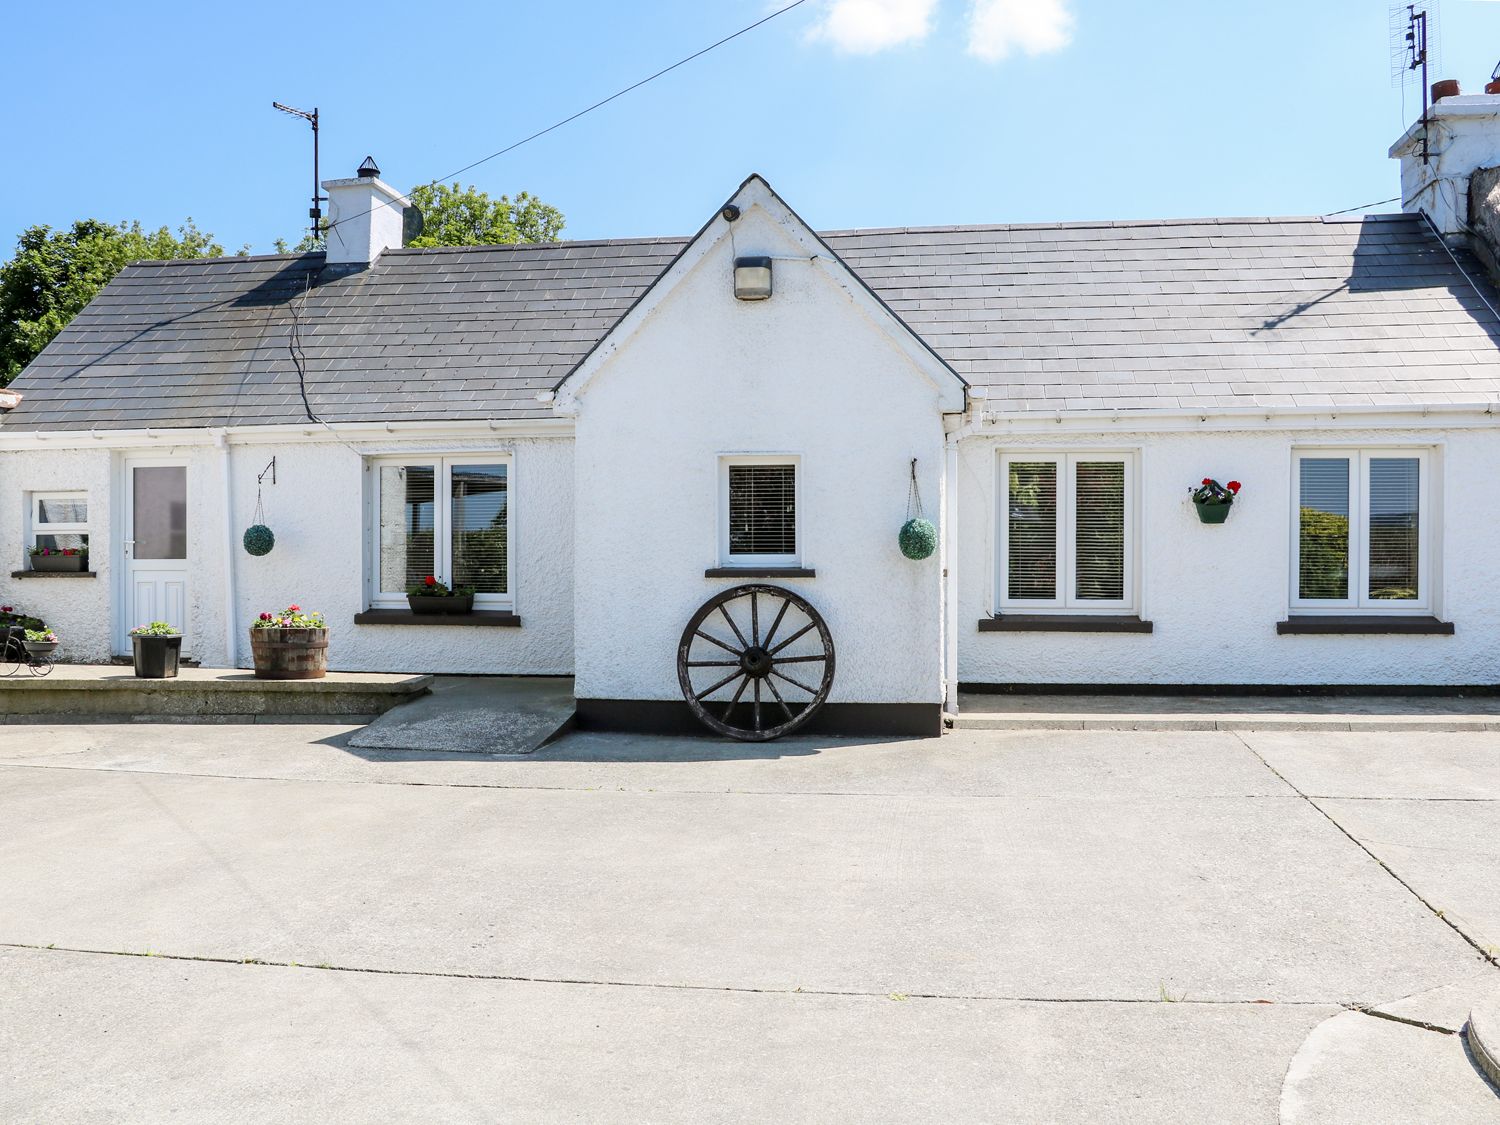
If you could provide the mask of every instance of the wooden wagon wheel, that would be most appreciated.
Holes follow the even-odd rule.
[[[796,731],[812,719],[824,704],[831,689],[835,670],[835,649],[826,622],[804,598],[788,590],[769,585],[744,585],[723,592],[710,599],[695,613],[682,634],[677,661],[680,686],[690,708],[702,723],[717,733],[744,741],[768,741]]]

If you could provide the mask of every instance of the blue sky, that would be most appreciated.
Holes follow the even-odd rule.
[[[1396,194],[1396,169],[1384,152],[1404,126],[1402,93],[1391,85],[1385,0],[1263,0],[1217,4],[1193,0],[808,0],[802,7],[607,108],[463,177],[492,193],[530,190],[565,210],[570,238],[691,233],[748,172],[759,171],[816,227],[1328,212]],[[174,225],[189,215],[231,249],[269,250],[277,235],[295,240],[305,222],[310,176],[307,126],[270,109],[272,99],[323,111],[323,175],[348,175],[368,152],[401,189],[448,173],[641,77],[780,6],[763,0],[564,0],[546,4],[451,1],[426,9],[408,2],[209,4],[152,0],[133,6],[88,1],[21,5],[7,14],[6,135],[0,153],[0,254],[29,223],[61,225],[86,216]],[[1500,2],[1446,0],[1442,12],[1442,73],[1478,93],[1500,55]]]

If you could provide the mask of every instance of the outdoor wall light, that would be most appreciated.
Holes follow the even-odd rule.
[[[770,257],[737,257],[734,267],[734,294],[736,298],[745,301],[755,301],[768,299],[772,294],[772,261]]]

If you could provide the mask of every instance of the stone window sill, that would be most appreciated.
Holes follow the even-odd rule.
[[[814,578],[817,570],[810,568],[782,567],[719,567],[706,569],[705,578]]]
[[[433,626],[463,627],[521,627],[521,618],[511,611],[491,610],[476,610],[466,614],[421,614],[399,609],[370,609],[355,614],[354,623],[358,625]]]
[[[1277,623],[1277,634],[1285,635],[1454,635],[1455,629],[1453,622],[1445,622],[1431,616],[1363,615],[1295,615]]]
[[[979,620],[978,626],[979,632],[1078,632],[1101,633],[1153,633],[1153,623],[1132,615],[1042,614],[1003,614]]]
[[[11,577],[18,579],[53,578],[96,578],[99,574],[94,571],[39,571],[27,569],[11,571]]]

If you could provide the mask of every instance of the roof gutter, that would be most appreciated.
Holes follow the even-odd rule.
[[[407,439],[469,439],[570,436],[575,428],[569,417],[511,421],[487,420],[446,422],[310,423],[200,427],[88,430],[36,430],[8,432],[0,423],[0,451],[33,448],[165,448],[218,445],[218,434],[229,444],[290,444]]]
[[[961,430],[960,437],[981,436],[987,432],[1028,430],[1085,429],[1091,430],[1274,429],[1452,426],[1456,425],[1491,426],[1500,422],[1500,402],[1483,401],[1453,404],[1331,407],[1219,407],[1199,410],[1169,409],[1051,411],[1010,411],[977,403],[976,420]]]

